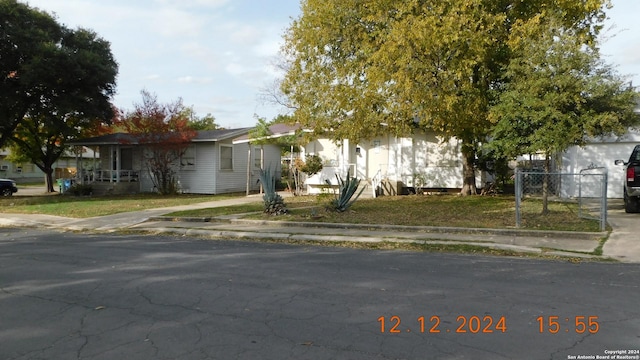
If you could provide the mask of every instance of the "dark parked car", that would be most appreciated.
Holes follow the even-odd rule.
[[[0,196],[10,196],[14,193],[18,191],[15,181],[7,179],[0,179]]]
[[[628,213],[636,213],[640,212],[640,145],[636,145],[627,163],[622,160],[616,160],[615,165],[625,165],[624,196],[625,211]]]

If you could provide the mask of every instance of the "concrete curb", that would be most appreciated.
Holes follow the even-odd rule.
[[[610,232],[582,232],[560,231],[536,230],[506,229],[478,228],[438,227],[426,226],[410,226],[375,224],[324,223],[312,222],[297,222],[281,221],[259,220],[219,217],[183,217],[155,216],[149,218],[149,221],[173,221],[196,222],[226,222],[234,224],[261,225],[268,226],[291,227],[326,228],[339,229],[382,230],[393,231],[435,233],[494,235],[524,237],[563,238],[563,239],[590,240],[603,238],[608,236]]]
[[[128,231],[151,234],[158,234],[190,236],[197,236],[207,238],[242,239],[246,240],[251,239],[262,239],[290,241],[330,242],[375,243],[388,242],[410,244],[435,245],[466,245],[482,247],[494,249],[541,255],[561,256],[565,257],[591,259],[610,259],[607,257],[565,251],[544,251],[540,248],[517,245],[454,240],[435,240],[413,239],[392,239],[373,236],[369,237],[361,236],[357,237],[351,236],[301,234],[277,233],[264,233],[245,231],[209,230],[163,227],[157,227],[155,228],[146,228],[128,229]]]

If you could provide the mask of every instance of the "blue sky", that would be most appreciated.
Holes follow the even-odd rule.
[[[264,103],[259,99],[259,90],[272,83],[278,74],[273,66],[282,42],[282,35],[292,19],[300,14],[299,0],[32,0],[28,0],[30,5],[55,14],[59,21],[72,28],[82,27],[94,30],[103,38],[111,42],[112,51],[120,66],[115,103],[120,108],[129,109],[140,100],[140,90],[145,89],[158,95],[159,100],[167,102],[182,98],[186,106],[193,106],[198,115],[212,114],[220,125],[227,127],[253,126],[256,122],[254,114],[271,119],[284,109]],[[632,75],[633,83],[640,86],[640,0],[613,0],[614,7],[609,13],[608,27],[614,27],[604,32],[609,38],[602,48],[608,62],[617,64],[620,73]]]

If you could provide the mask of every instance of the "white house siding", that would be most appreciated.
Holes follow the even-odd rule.
[[[582,169],[586,169],[590,167],[603,167],[607,169],[608,175],[607,198],[623,198],[624,167],[615,165],[614,162],[619,159],[627,161],[634,147],[640,143],[640,133],[635,132],[631,132],[620,138],[609,138],[598,141],[594,141],[582,147],[576,146],[572,147],[562,154],[562,163],[561,172],[566,173],[579,173]],[[564,196],[574,197],[578,197],[578,185],[573,182],[563,182],[562,187],[562,192]]]
[[[427,151],[427,165],[424,174],[427,187],[458,188],[462,187],[463,183],[462,175],[463,171],[459,141],[455,139],[444,141],[432,134],[427,134],[425,144]]]
[[[348,166],[349,161],[344,159],[342,143],[339,145],[328,139],[316,139],[305,146],[301,155],[304,160],[307,155],[318,155],[321,159],[323,163],[323,169],[319,173],[309,177],[305,181],[308,193],[319,193],[326,182],[337,183],[335,175],[342,175],[346,170],[346,166],[343,171],[344,165]]]
[[[389,136],[382,136],[367,142],[365,146],[367,150],[366,155],[366,167],[367,169],[366,178],[370,179],[375,177],[379,172],[382,178],[386,178],[389,173]]]
[[[181,190],[186,193],[201,194],[212,194],[216,193],[216,180],[215,173],[218,165],[218,156],[215,143],[211,142],[207,143],[196,143],[192,145],[195,151],[195,166],[187,169],[181,168],[178,174]]]
[[[388,178],[393,181],[401,181],[404,186],[413,186],[413,180],[413,143],[411,138],[397,138],[392,140],[390,148],[389,157],[390,170],[388,174]]]
[[[324,166],[329,167],[338,167],[341,162],[342,154],[342,147],[339,145],[328,139],[318,139],[311,142],[304,147],[303,155],[317,155],[321,157]]]
[[[137,148],[134,154],[134,166],[140,165],[136,169],[140,169],[139,175],[140,185],[140,192],[153,192],[157,190],[154,185],[151,173],[150,173],[148,165],[145,159],[145,150],[141,148]],[[138,161],[138,164],[135,162]]]
[[[456,138],[445,141],[431,133],[418,133],[410,137],[398,138],[391,136],[383,136],[363,141],[355,145],[346,140],[337,145],[328,139],[319,139],[311,142],[305,148],[305,153],[317,154],[323,159],[324,167],[321,173],[308,178],[306,182],[310,193],[319,192],[321,187],[325,185],[327,180],[335,185],[335,174],[344,176],[347,169],[356,170],[358,177],[369,180],[380,172],[382,178],[394,182],[401,182],[403,186],[420,186],[436,188],[462,188],[462,165],[459,142]],[[477,185],[481,186],[481,174],[477,174]]]
[[[219,150],[220,144],[232,145],[230,140],[215,144],[217,152],[215,158],[217,174],[216,179],[216,193],[242,192],[246,190],[247,180],[249,181],[250,190],[254,191],[259,189],[259,184],[258,182],[260,169],[256,165],[255,157],[262,147],[264,150],[264,161],[265,167],[271,168],[274,175],[279,178],[281,170],[280,155],[280,150],[278,146],[272,145],[255,146],[244,143],[237,144],[233,146],[233,170],[220,170],[219,165]],[[249,179],[247,177],[247,161],[251,161],[250,164]],[[252,146],[251,158],[249,158],[249,146]]]
[[[280,147],[275,145],[268,144],[260,145],[251,145],[251,154],[248,154],[249,147],[245,144],[236,145],[241,157],[245,159],[242,163],[240,171],[242,174],[242,182],[243,186],[242,191],[245,191],[248,178],[249,187],[251,191],[256,191],[260,189],[259,181],[261,168],[263,165],[265,169],[271,169],[271,174],[276,177],[276,180],[280,180],[282,171],[281,154]],[[250,167],[247,168],[246,160],[249,160]]]
[[[389,164],[387,178],[393,181],[400,181],[406,186],[414,186],[419,184],[425,187],[438,188],[458,188],[462,186],[462,164],[458,141],[454,139],[444,142],[433,134],[418,133],[409,138],[390,139]]]
[[[215,159],[217,168],[216,185],[216,194],[235,192],[241,192],[246,190],[247,158],[247,152],[248,148],[247,144],[239,144],[232,147],[233,155],[233,170],[221,170],[219,167],[220,144],[231,145],[230,141],[216,144],[217,153]]]

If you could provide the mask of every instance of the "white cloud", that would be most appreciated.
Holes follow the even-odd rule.
[[[246,67],[240,64],[236,63],[229,63],[225,68],[226,72],[230,74],[231,75],[238,77],[242,77],[248,70]]]
[[[234,25],[230,25],[230,27],[235,28],[230,35],[230,41],[236,45],[252,45],[256,43],[263,35],[260,29],[254,26],[250,25],[239,25],[241,26]]]
[[[282,40],[275,38],[267,39],[259,44],[253,49],[255,54],[261,57],[265,57],[269,58],[277,56],[279,52],[282,45]]]
[[[223,6],[230,2],[228,0],[155,0],[156,3],[159,3],[164,5],[168,5],[176,7],[201,7],[218,8]]]
[[[147,19],[152,25],[155,31],[165,36],[174,38],[195,37],[201,33],[205,23],[203,19],[197,14],[169,7],[164,7],[150,12],[146,15]]]
[[[180,83],[187,84],[208,84],[213,82],[213,79],[208,77],[200,77],[186,76],[182,76],[184,77],[180,77],[176,80]]]

